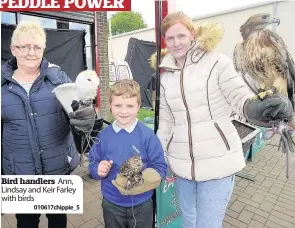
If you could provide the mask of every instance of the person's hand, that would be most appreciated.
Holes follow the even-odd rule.
[[[70,113],[69,112],[70,124],[78,130],[83,132],[84,133],[91,132],[93,129],[95,122],[95,118],[96,114],[95,109],[94,109],[92,104],[88,105],[80,105],[77,110],[74,111]]]
[[[271,127],[272,125],[269,121],[278,120],[276,119],[286,120],[290,121],[292,118],[293,110],[292,105],[289,99],[285,96],[279,94],[275,94],[262,99],[264,100],[257,99],[259,98],[252,100],[247,100],[244,106],[244,113],[247,120],[252,123],[259,126],[266,127]]]
[[[130,189],[126,190],[125,187],[127,183],[127,178],[118,174],[116,180],[112,180],[113,185],[119,190],[122,195],[135,195],[143,193],[151,190],[156,188],[160,185],[161,181],[161,177],[160,175],[155,169],[151,168],[147,168],[142,172],[143,184],[134,187]]]
[[[107,160],[103,160],[99,163],[98,167],[98,171],[97,169],[98,176],[102,177],[103,178],[107,176],[112,166],[113,162],[112,160],[108,161]]]

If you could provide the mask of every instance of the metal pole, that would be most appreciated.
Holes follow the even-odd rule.
[[[156,92],[155,111],[155,117],[154,132],[156,133],[158,129],[159,123],[159,110],[160,86],[160,69],[159,67],[161,59],[161,31],[162,11],[162,0],[158,0],[160,1],[156,1],[156,45],[157,59],[156,78]]]
[[[160,70],[159,66],[161,53],[161,32],[160,27],[161,29],[162,13],[162,0],[157,0],[159,1],[155,1],[155,23],[156,43],[157,62],[156,75],[156,92],[155,111],[154,132],[156,133],[158,129],[159,121],[159,106],[160,86]],[[157,227],[157,218],[156,220],[157,213],[156,194],[156,190],[154,190],[152,200],[153,198],[153,228]]]
[[[98,12],[94,12],[94,38],[95,46],[94,44],[95,50],[95,70],[99,78],[100,76],[100,70],[99,66],[100,64],[99,57],[98,40],[98,20],[98,15],[97,17]],[[100,103],[101,97],[100,88],[98,88],[97,97],[97,102],[96,107],[98,111],[100,108]]]
[[[156,45],[157,61],[156,76],[156,92],[155,107],[155,111],[154,132],[156,133],[158,129],[159,125],[159,115],[160,95],[160,77],[161,71],[159,67],[161,59],[161,49],[165,47],[165,43],[163,37],[161,33],[161,24],[162,20],[168,13],[168,0],[156,0],[155,3],[155,23]],[[157,223],[156,219],[157,211],[156,212],[157,207],[156,200],[156,190],[154,190],[153,199],[154,214],[153,219],[153,227],[156,227]]]

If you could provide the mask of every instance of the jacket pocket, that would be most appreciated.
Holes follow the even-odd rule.
[[[172,135],[167,144],[167,152],[168,154],[168,150],[173,138],[174,133],[172,133]]]
[[[230,147],[228,142],[223,132],[217,123],[214,123],[214,124],[222,139],[223,140],[228,151],[230,150]]]

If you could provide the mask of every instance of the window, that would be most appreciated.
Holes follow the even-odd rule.
[[[69,29],[69,22],[59,21],[57,21],[57,29]]]
[[[16,14],[14,13],[5,12],[1,12],[1,23],[12,24],[16,24]]]
[[[78,30],[85,30],[86,32],[85,38],[86,50],[86,61],[88,69],[93,70],[94,70],[93,61],[93,52],[91,36],[91,29],[90,25],[77,23],[71,22],[69,22],[69,29]]]
[[[20,14],[20,21],[25,20],[38,20],[43,28],[46,28],[57,29],[57,23],[55,19],[51,19],[39,17],[28,15]]]

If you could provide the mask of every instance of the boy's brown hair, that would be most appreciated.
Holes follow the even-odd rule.
[[[141,102],[140,87],[138,83],[136,81],[128,79],[123,79],[125,80],[119,80],[117,81],[111,86],[109,96],[109,101],[111,104],[112,100],[112,96],[122,96],[125,98],[131,98],[136,97],[138,103],[140,106]]]

